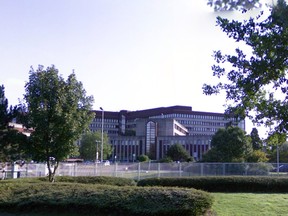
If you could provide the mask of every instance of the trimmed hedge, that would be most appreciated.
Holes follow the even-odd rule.
[[[56,182],[67,182],[72,183],[93,184],[102,184],[106,185],[125,186],[136,186],[136,181],[132,179],[119,177],[99,176],[57,176],[56,178]],[[1,180],[0,183],[17,182],[30,183],[49,182],[48,177],[38,177],[36,178],[25,178],[11,179]]]
[[[136,186],[136,181],[132,179],[119,177],[103,176],[57,176],[56,179],[57,182],[67,182],[74,183],[93,184],[103,184],[107,185],[124,186]],[[42,180],[48,181],[48,178],[42,178]]]
[[[64,183],[46,183],[46,182],[34,184],[28,183],[16,183],[4,183],[0,184],[0,211],[13,212],[45,212],[70,213],[68,212],[89,215],[141,215],[150,216],[155,215],[171,216],[178,215],[184,216],[193,215],[202,215],[210,209],[212,205],[213,199],[211,195],[205,192],[193,189],[181,188],[146,187],[126,186],[119,187],[115,186],[82,184]]]
[[[210,192],[256,192],[275,193],[279,193],[288,192],[288,177],[271,177],[249,176],[220,176],[214,177],[202,176],[204,177],[170,178],[153,178],[145,179],[138,181],[138,186],[161,186],[178,187],[193,188]]]

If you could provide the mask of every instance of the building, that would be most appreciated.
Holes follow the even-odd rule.
[[[217,113],[193,111],[191,106],[173,106],[169,107],[164,107],[135,111],[122,110],[118,112],[114,112],[101,110],[95,110],[95,117],[90,125],[91,131],[102,131],[102,126],[104,132],[108,134],[112,146],[114,150],[111,159],[116,159],[122,161],[134,161],[138,156],[143,154],[148,155],[152,159],[158,160],[164,157],[167,151],[170,146],[177,143],[182,145],[190,154],[196,160],[200,160],[202,156],[210,147],[211,138],[219,128],[223,128],[228,124],[236,125],[245,130],[245,121],[240,121],[233,117],[227,118],[223,113]]]
[[[25,127],[24,126],[24,125],[13,122],[9,122],[9,124],[8,124],[10,128],[14,128],[13,129],[18,131],[18,132],[23,134],[27,136],[28,137],[30,136],[33,130],[32,129],[28,129]]]

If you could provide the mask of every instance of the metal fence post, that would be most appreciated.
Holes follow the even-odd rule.
[[[115,177],[117,177],[117,162],[115,160],[115,168],[114,173],[115,171]]]
[[[73,176],[77,176],[76,171],[76,169],[77,163],[74,163],[74,165]]]
[[[141,169],[140,165],[140,161],[138,164],[138,182],[140,179],[140,167]]]
[[[26,164],[26,171],[25,169],[26,173],[26,177],[28,177],[28,164]]]
[[[203,163],[201,163],[200,166],[200,175],[203,176]]]

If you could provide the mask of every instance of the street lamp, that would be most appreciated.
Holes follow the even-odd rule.
[[[104,120],[104,111],[102,107],[100,107],[100,109],[102,112],[102,120],[101,135],[101,162],[103,162],[103,134]]]
[[[279,176],[279,146],[277,143],[277,173]]]
[[[98,150],[98,143],[100,143],[100,141],[98,140],[96,140],[96,154],[95,163],[99,162],[98,161],[98,157],[99,155]]]

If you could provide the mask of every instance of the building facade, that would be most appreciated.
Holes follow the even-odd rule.
[[[181,144],[190,154],[196,161],[202,159],[203,154],[210,148],[211,138],[219,128],[223,128],[229,124],[236,125],[245,130],[245,120],[240,121],[233,117],[227,118],[223,113],[217,113],[193,111],[191,106],[172,106],[170,107],[162,107],[151,109],[132,111],[122,110],[118,112],[114,112],[101,110],[95,110],[95,117],[90,125],[91,131],[102,131],[108,134],[113,150],[111,157],[112,160],[128,161],[132,161],[136,160],[138,156],[143,154],[148,155],[151,159],[158,160],[164,158],[169,147],[174,144]]]

